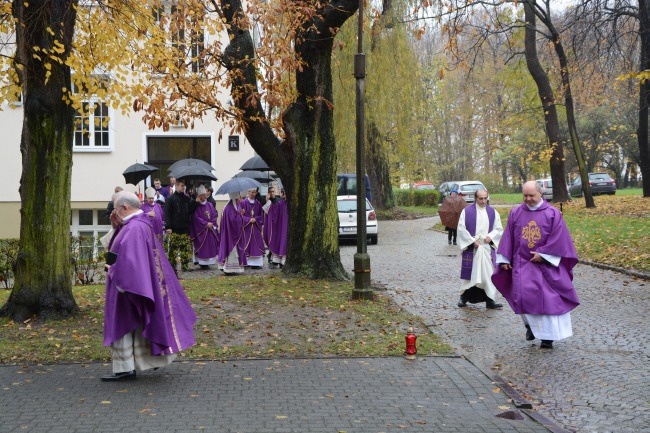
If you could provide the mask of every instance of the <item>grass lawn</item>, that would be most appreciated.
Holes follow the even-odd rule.
[[[200,320],[195,327],[196,345],[180,355],[186,359],[268,358],[332,356],[403,356],[407,328],[413,326],[418,336],[418,353],[428,355],[453,353],[451,348],[440,341],[434,334],[430,334],[421,319],[403,311],[378,291],[374,301],[350,301],[353,283],[305,280],[266,275],[229,277],[219,276],[207,279],[181,280]],[[30,321],[16,323],[5,318],[0,318],[0,364],[110,361],[110,349],[102,346],[103,324],[104,285],[74,286],[74,294],[81,311],[76,317],[64,320],[40,323]],[[0,305],[6,303],[10,290],[0,290]]]

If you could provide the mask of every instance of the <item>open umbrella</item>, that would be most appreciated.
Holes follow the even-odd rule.
[[[171,172],[175,171],[176,169],[185,167],[198,166],[204,168],[208,171],[211,171],[215,169],[208,163],[203,160],[191,158],[182,159],[177,161],[171,165],[168,169],[171,177],[178,177],[176,176],[171,176]]]
[[[456,229],[458,225],[459,218],[462,211],[467,205],[464,199],[458,196],[454,197],[449,197],[445,198],[441,206],[439,207],[438,212],[440,216],[441,222],[444,226],[449,228]]]
[[[240,168],[240,170],[250,170],[267,171],[271,170],[267,163],[259,156],[254,156],[245,162]]]
[[[267,171],[266,173],[256,170],[247,170],[236,174],[232,178],[250,178],[255,180],[261,183],[267,183],[271,182],[275,180]]]
[[[227,194],[235,192],[241,192],[260,187],[260,183],[254,179],[242,177],[243,178],[238,178],[230,179],[220,186],[216,192],[216,194]]]
[[[186,182],[191,181],[198,182],[215,181],[218,179],[211,172],[211,171],[203,167],[196,165],[179,167],[170,172],[170,177],[174,177],[178,179],[182,179]]]
[[[147,164],[140,163],[136,163],[126,168],[123,174],[126,182],[134,185],[147,178],[151,174],[158,170],[158,168]]]

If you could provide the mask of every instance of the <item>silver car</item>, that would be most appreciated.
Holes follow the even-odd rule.
[[[337,196],[337,204],[339,225],[338,230],[338,235],[339,239],[356,239],[357,235],[357,195],[345,195],[343,196]],[[377,244],[378,240],[378,226],[376,214],[370,202],[366,199],[366,232],[371,244]]]
[[[448,191],[446,195],[449,195],[449,192],[453,191],[457,191],[459,196],[461,196],[466,202],[470,203],[474,203],[474,195],[476,190],[483,189],[488,190],[480,181],[457,181],[453,182],[449,182]],[[488,204],[489,202],[489,194],[488,196]]]
[[[542,195],[543,198],[549,202],[553,200],[553,190],[552,179],[550,178],[546,178],[544,179],[537,179],[536,182],[541,189]]]

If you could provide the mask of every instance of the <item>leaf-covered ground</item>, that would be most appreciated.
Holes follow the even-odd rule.
[[[195,331],[197,345],[181,354],[185,359],[207,359],[348,356],[401,356],[404,351],[406,329],[412,325],[418,332],[418,354],[451,354],[451,349],[430,333],[420,319],[402,311],[379,292],[374,301],[350,301],[352,283],[333,282],[283,278],[273,274],[250,276],[191,279],[194,272],[199,275],[201,271],[192,271],[182,282],[199,318]],[[77,317],[61,321],[42,323],[31,321],[16,323],[5,318],[0,320],[0,363],[40,363],[90,361],[110,361],[110,350],[102,346],[104,286],[74,287],[75,297],[82,311]],[[6,301],[9,291],[3,290],[0,294],[0,305]]]

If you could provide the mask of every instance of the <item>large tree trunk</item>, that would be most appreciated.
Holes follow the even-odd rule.
[[[336,201],[336,178],[337,160],[333,128],[333,113],[329,104],[332,98],[331,58],[335,29],[339,28],[357,9],[358,3],[349,0],[333,1],[324,6],[305,22],[295,40],[296,51],[304,62],[304,67],[296,73],[297,100],[283,116],[286,138],[281,144],[265,120],[266,116],[259,104],[247,104],[247,95],[257,91],[254,66],[247,59],[254,58],[252,38],[246,29],[239,27],[238,17],[244,16],[240,0],[224,1],[224,11],[231,38],[227,51],[231,62],[227,65],[234,77],[232,93],[234,103],[246,113],[246,136],[257,153],[280,175],[288,198],[290,225],[287,259],[284,272],[315,278],[347,279],[348,275],[341,264],[338,246],[338,221]]]
[[[20,184],[21,207],[21,221],[19,253],[16,265],[14,287],[8,301],[0,310],[0,314],[20,322],[37,314],[42,319],[66,317],[79,311],[72,293],[72,272],[70,248],[70,199],[74,111],[63,99],[63,88],[70,88],[70,68],[64,64],[72,43],[76,14],[76,1],[68,0],[51,1],[35,0],[28,2],[13,1],[13,15],[17,19],[16,34],[17,50],[16,61],[24,95],[24,118],[21,142],[22,172]],[[43,54],[44,50],[56,53],[55,41],[61,43],[66,51],[59,56],[64,62],[51,61]],[[40,57],[33,51],[34,47],[41,47]]]
[[[389,162],[385,152],[380,131],[375,122],[371,121],[367,128],[368,136],[366,151],[367,174],[371,183],[373,206],[379,209],[388,209],[394,206],[394,201],[390,173]]]
[[[643,184],[643,197],[650,197],[650,157],[649,126],[649,113],[648,106],[650,103],[650,86],[647,80],[640,82],[639,103],[639,120],[638,139],[640,166]],[[640,65],[640,71],[644,71],[650,69],[650,12],[647,4],[645,0],[639,0],[639,30],[641,42]]]
[[[554,201],[559,202],[569,201],[565,178],[563,145],[554,95],[548,76],[541,64],[538,57],[536,45],[536,17],[530,4],[527,1],[524,5],[525,9],[525,19],[527,24],[525,30],[525,56],[528,68],[537,86],[544,114],[546,134],[552,151],[550,162],[550,168],[553,187],[553,193]]]

